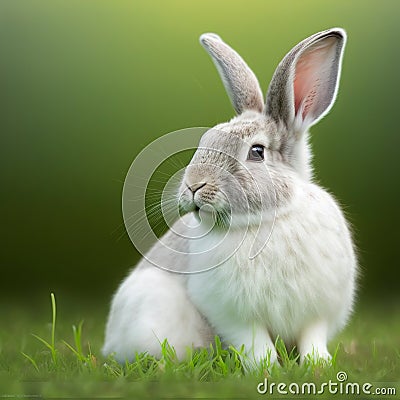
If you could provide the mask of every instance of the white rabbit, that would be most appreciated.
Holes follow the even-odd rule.
[[[191,274],[179,275],[154,267],[145,258],[122,284],[114,298],[107,327],[104,354],[115,353],[118,360],[133,359],[135,352],[147,351],[155,355],[160,355],[160,342],[167,338],[182,358],[187,346],[206,346],[214,333],[220,335],[224,342],[240,348],[244,344],[248,355],[256,361],[269,357],[273,363],[278,358],[273,341],[278,335],[288,344],[296,344],[302,361],[308,355],[317,358],[330,359],[326,343],[347,321],[354,301],[357,263],[349,228],[338,205],[329,193],[313,182],[310,149],[308,143],[308,128],[321,119],[330,109],[336,97],[346,34],[341,28],[335,28],[315,34],[301,42],[286,55],[275,72],[264,104],[257,78],[239,55],[214,34],[205,34],[199,39],[216,64],[238,116],[206,132],[184,175],[178,198],[180,208],[187,213],[163,239],[180,247],[181,255],[169,254],[156,242],[149,254],[163,265],[175,265],[178,270]],[[194,238],[188,232],[199,218],[202,223],[196,228],[202,233]],[[209,215],[217,222],[213,228],[209,227]],[[176,235],[177,226],[188,235]]]

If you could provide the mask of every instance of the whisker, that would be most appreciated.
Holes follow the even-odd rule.
[[[166,201],[162,203],[164,204],[158,203],[152,204],[144,209],[144,214],[133,222],[140,223],[144,218],[151,219],[158,216],[164,215],[168,212],[172,212],[176,207],[176,203],[174,200]],[[125,222],[130,220],[139,214],[143,212],[143,210],[139,210],[125,218]]]
[[[136,235],[147,228],[141,223],[147,219],[152,229],[155,229],[163,223],[168,225],[165,221],[165,217],[177,215],[176,208],[178,205],[176,193],[171,191],[163,192],[159,191],[159,192],[146,194],[145,200],[154,200],[149,203],[145,204],[145,208],[137,211],[124,218],[124,223],[119,225],[116,229],[113,230],[112,234],[119,232],[123,228],[125,228],[122,233],[117,237],[117,241],[124,237],[127,233],[131,232]],[[155,225],[151,225],[156,219],[160,220]],[[168,196],[161,201],[161,195]],[[138,195],[137,198],[140,199],[143,195]],[[130,201],[134,201],[134,198],[127,200]]]

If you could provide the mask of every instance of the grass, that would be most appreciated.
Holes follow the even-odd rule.
[[[103,336],[103,327],[105,320],[105,312],[88,312],[89,317],[84,321],[72,322],[70,313],[57,315],[56,298],[51,294],[51,323],[46,323],[47,315],[26,313],[12,309],[2,313],[2,323],[0,329],[0,396],[42,396],[46,398],[59,397],[118,398],[127,396],[161,398],[253,398],[262,396],[257,392],[257,385],[266,378],[271,383],[313,382],[318,385],[329,380],[337,382],[337,374],[343,370],[348,376],[347,382],[372,383],[374,387],[395,387],[400,398],[400,316],[398,305],[371,308],[367,307],[356,313],[347,329],[332,342],[330,349],[333,355],[332,365],[310,362],[299,366],[296,351],[288,351],[279,339],[276,344],[282,366],[261,365],[253,373],[245,373],[241,362],[243,349],[223,348],[218,337],[210,348],[197,351],[188,350],[186,360],[179,362],[174,351],[166,342],[162,343],[162,359],[157,359],[144,354],[137,355],[136,362],[120,365],[112,357],[104,358],[100,352]]]

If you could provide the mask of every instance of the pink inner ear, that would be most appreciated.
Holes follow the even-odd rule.
[[[294,104],[296,117],[302,106],[302,118],[303,122],[307,116],[318,117],[318,108],[324,104],[319,104],[322,100],[323,92],[329,83],[331,68],[334,59],[334,55],[336,39],[331,37],[316,43],[303,52],[297,61],[295,68],[294,89]]]

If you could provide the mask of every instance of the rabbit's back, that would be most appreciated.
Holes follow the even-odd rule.
[[[113,353],[118,361],[123,362],[127,359],[132,361],[137,353],[146,352],[157,357],[161,357],[161,345],[165,339],[175,350],[179,358],[185,358],[187,347],[207,347],[212,340],[213,334],[207,322],[190,300],[186,288],[186,276],[178,272],[186,271],[188,263],[187,240],[181,236],[176,234],[176,230],[180,230],[189,216],[186,216],[176,222],[160,241],[156,242],[146,255],[124,280],[113,297],[109,318],[107,324],[103,354],[107,355]],[[168,250],[168,246],[174,247],[178,252],[172,252]],[[170,272],[162,268],[171,268]]]

